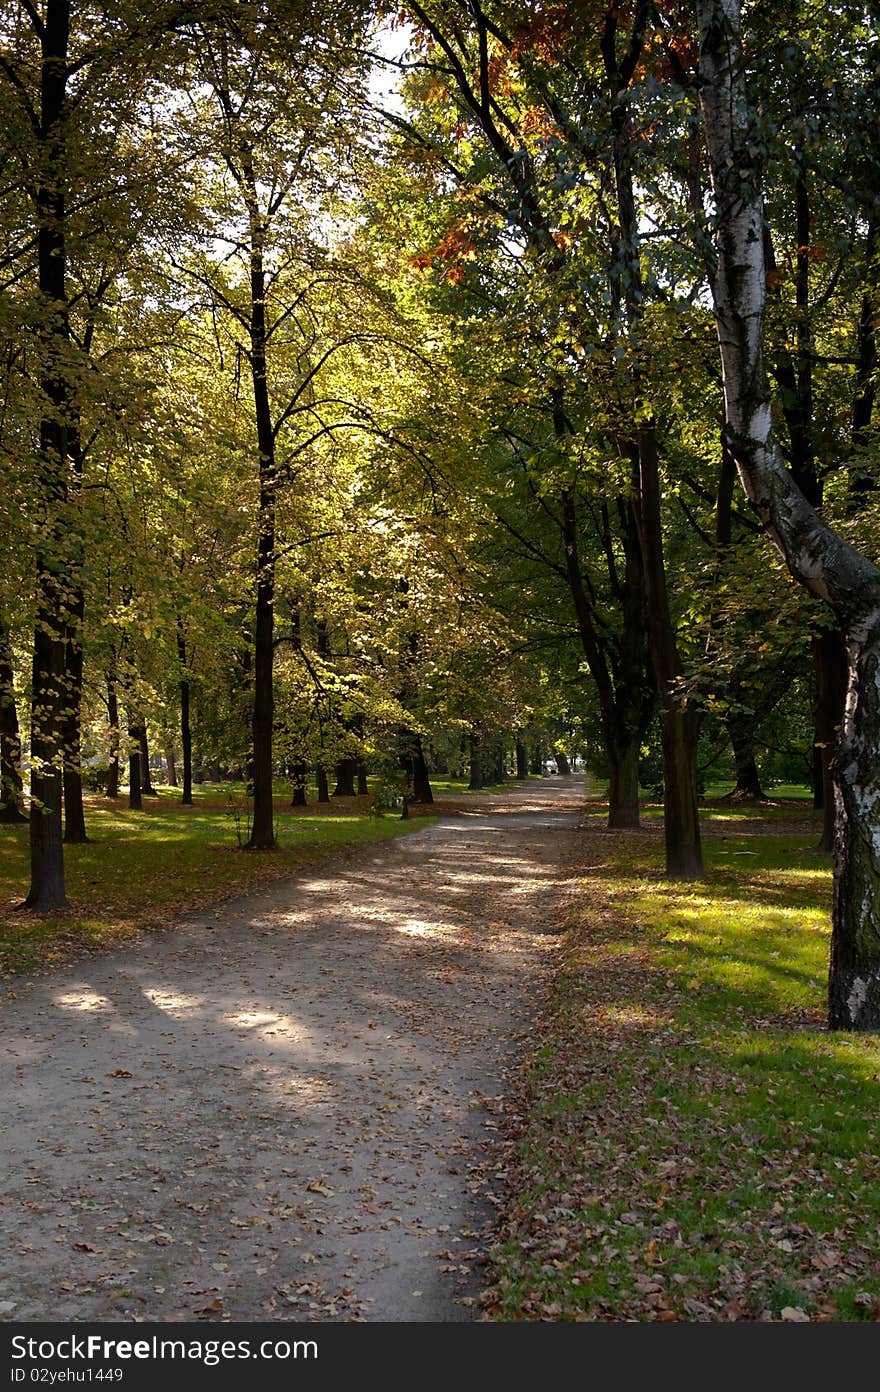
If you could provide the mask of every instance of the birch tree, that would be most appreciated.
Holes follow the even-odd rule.
[[[743,486],[760,520],[797,581],[829,605],[841,627],[847,654],[847,689],[843,721],[833,771],[836,816],[832,941],[829,980],[829,1023],[831,1028],[874,1031],[880,1028],[880,640],[880,569],[844,541],[811,506],[788,470],[775,435],[762,352],[766,297],[764,214],[759,153],[755,136],[755,114],[746,91],[740,0],[699,0],[701,107],[715,199],[717,264],[713,293],[724,383],[727,436]]]

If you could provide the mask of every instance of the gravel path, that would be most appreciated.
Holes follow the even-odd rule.
[[[398,841],[366,849],[254,896],[234,900],[121,950],[15,983],[0,1010],[0,1106],[2,1110],[0,1317],[16,1320],[468,1320],[478,1315],[480,1234],[491,1212],[491,1185],[482,1165],[507,1067],[516,1061],[556,945],[553,907],[564,887],[584,786],[579,778],[546,778]]]

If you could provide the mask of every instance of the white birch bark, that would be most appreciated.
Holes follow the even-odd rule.
[[[797,580],[832,606],[844,633],[849,660],[848,693],[838,750],[834,763],[836,814],[834,910],[829,992],[829,1021],[833,1028],[880,1030],[880,569],[842,540],[808,503],[790,475],[773,434],[771,407],[763,366],[762,345],[766,290],[763,229],[764,213],[759,169],[749,144],[752,120],[742,63],[740,0],[698,0],[702,116],[717,211],[717,269],[713,291],[724,384],[727,430],[740,478],[757,514]]]

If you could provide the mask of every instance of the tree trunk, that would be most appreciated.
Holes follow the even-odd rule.
[[[752,733],[752,718],[739,713],[728,716],[726,726],[734,756],[736,775],[735,785],[732,791],[726,795],[726,800],[736,803],[747,802],[766,801],[766,796],[762,788],[755,758],[755,745]]]
[[[637,731],[627,742],[616,747],[614,751],[615,757],[610,767],[608,827],[616,829],[636,829],[640,826],[639,782],[641,738]]]
[[[434,800],[426,761],[422,744],[421,737],[416,735],[413,756],[413,774],[412,778],[413,800],[418,803],[432,804]]]
[[[356,796],[355,781],[357,769],[357,761],[353,758],[348,757],[340,760],[336,766],[336,785],[332,793],[332,797],[352,797]]]
[[[14,688],[13,657],[9,630],[0,616],[0,824],[24,823],[27,819],[24,812],[23,784],[21,770],[21,747]]]
[[[249,149],[241,148],[242,190],[248,209],[250,246],[250,360],[259,456],[259,522],[254,649],[252,737],[252,766],[253,814],[249,850],[275,848],[273,784],[274,666],[275,523],[277,481],[275,446],[268,381],[267,355],[266,282],[263,257],[266,228],[259,206],[256,181]]]
[[[319,804],[324,803],[329,803],[330,799],[329,788],[329,782],[326,769],[319,765],[316,770],[317,794],[317,801]]]
[[[759,518],[796,579],[812,593],[828,602],[843,632],[848,660],[847,692],[837,752],[832,762],[836,812],[834,887],[828,998],[830,1028],[880,1031],[880,797],[876,778],[880,749],[880,569],[840,538],[809,504],[788,471],[772,430],[772,413],[763,367],[763,322],[766,299],[763,196],[752,153],[753,113],[748,102],[742,51],[739,0],[698,0],[701,41],[701,104],[717,209],[717,268],[713,290],[723,373],[728,433],[742,482]]]
[[[293,772],[293,792],[291,805],[295,807],[302,806],[307,806],[307,765],[302,762],[295,762]]]
[[[64,843],[82,844],[88,841],[84,813],[81,762],[81,714],[84,666],[83,662],[82,629],[84,614],[84,597],[81,584],[77,584],[70,609],[70,616],[65,645],[66,685],[66,705],[63,728],[63,764]],[[81,475],[82,462],[78,447],[75,452],[78,460],[77,473]]]
[[[71,421],[71,389],[69,367],[71,345],[66,287],[66,146],[65,117],[70,14],[69,0],[47,0],[41,25],[40,114],[36,178],[37,255],[39,288],[43,303],[40,327],[41,388],[48,407],[41,420],[36,475],[42,515],[36,559],[36,605],[31,694],[31,737],[30,888],[24,905],[40,913],[66,908],[62,826],[62,778],[68,614],[81,558],[81,543],[68,510],[68,432]]]
[[[564,752],[556,752],[554,756],[557,767],[557,770],[560,775],[568,776],[571,772],[569,761]]]
[[[133,722],[133,718],[130,713],[128,717],[129,765],[129,799],[128,804],[130,810],[142,810],[141,783],[140,783],[142,763],[140,749],[140,726]]]
[[[642,551],[647,601],[647,625],[660,704],[664,785],[664,834],[667,877],[678,879],[703,878],[703,870],[696,775],[696,750],[699,725],[696,713],[685,708],[674,687],[682,673],[669,607],[663,551],[656,435],[651,423],[639,428],[638,455],[639,459]]]
[[[468,786],[469,790],[481,790],[485,785],[482,751],[482,742],[477,734],[471,733],[469,737],[469,781]]]
[[[116,798],[119,794],[120,763],[119,759],[120,735],[118,700],[115,672],[115,654],[114,656],[114,670],[106,673],[108,719],[110,744],[110,757],[106,792],[108,798]]]
[[[516,777],[517,781],[525,781],[528,777],[528,762],[526,746],[522,737],[518,736],[515,743],[516,771]]]
[[[362,759],[358,759],[356,767],[357,769],[357,796],[363,796],[369,793],[367,770],[366,765]]]
[[[141,722],[138,728],[139,754],[140,760],[140,788],[142,795],[153,796],[158,796],[157,790],[153,786],[151,780],[150,762],[147,727],[145,722]]]
[[[823,830],[817,850],[832,853],[834,846],[836,816],[833,771],[833,760],[844,710],[846,692],[848,659],[843,639],[839,629],[822,629],[812,638],[812,647],[816,685],[814,712],[815,749],[817,757],[821,793],[820,806],[823,813]]]
[[[536,739],[533,750],[530,772],[534,775],[539,776],[543,774],[543,749],[541,739]]]
[[[581,569],[575,501],[572,489],[565,489],[561,501],[567,579],[574,606],[581,643],[597,692],[602,738],[610,769],[608,826],[618,828],[639,827],[637,765],[642,731],[648,719],[644,694],[646,661],[644,624],[645,584],[637,520],[628,501],[620,500],[619,508],[624,556],[624,576],[621,584],[609,524],[606,539],[610,584],[621,605],[623,622],[618,651],[609,658],[597,627]],[[557,404],[557,435],[562,435],[561,406]],[[633,745],[636,751],[636,779],[632,774]],[[638,473],[633,464],[634,491],[638,486]]]
[[[169,787],[179,787],[176,764],[176,754],[173,746],[168,745],[165,750],[166,778]]]
[[[181,805],[193,805],[193,765],[191,719],[191,692],[189,676],[188,656],[182,620],[178,615],[177,626],[177,648],[180,667],[182,675],[180,681],[180,725],[182,756],[182,786]]]

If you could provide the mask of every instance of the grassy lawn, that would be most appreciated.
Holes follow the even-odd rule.
[[[288,796],[276,803],[278,850],[250,854],[239,849],[238,839],[246,840],[246,809],[241,785],[204,785],[194,790],[195,806],[180,807],[178,790],[162,789],[159,798],[144,798],[144,812],[129,812],[122,803],[96,797],[89,800],[86,811],[89,844],[64,848],[70,910],[56,916],[39,917],[17,909],[29,886],[27,827],[0,827],[0,972],[7,973],[60,961],[83,949],[119,941],[140,927],[162,927],[180,914],[293,873],[341,848],[387,839],[425,827],[430,818],[371,817],[365,799],[338,799],[329,805],[291,811]]]
[[[659,832],[611,834],[592,816],[583,837],[581,894],[571,913],[562,970],[534,1057],[520,1083],[505,1142],[512,1175],[485,1303],[500,1319],[782,1320],[880,1319],[880,1040],[824,1031],[824,999],[829,943],[830,864],[815,852],[819,825],[808,808],[707,809],[705,848],[709,879],[685,887],[664,881]]]

